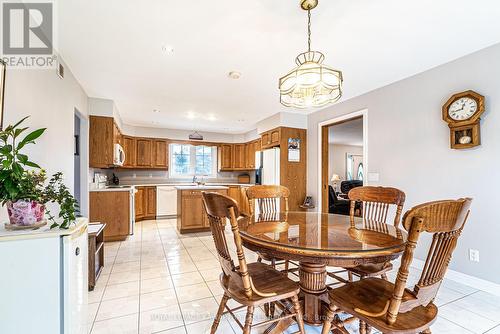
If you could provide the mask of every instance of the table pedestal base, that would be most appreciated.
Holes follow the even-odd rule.
[[[326,269],[326,265],[300,262],[299,269],[300,285],[304,298],[304,321],[308,324],[317,326],[322,325],[324,319],[322,310],[323,306],[322,295],[326,294],[326,278],[327,274]]]

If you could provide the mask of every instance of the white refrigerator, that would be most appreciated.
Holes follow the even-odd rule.
[[[280,185],[280,148],[273,148],[269,149],[263,151],[262,164],[262,185]]]

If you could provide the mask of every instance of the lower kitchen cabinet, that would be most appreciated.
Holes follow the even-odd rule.
[[[135,195],[135,220],[138,221],[149,219],[156,219],[156,187],[154,186],[145,187],[136,187],[137,191]]]
[[[180,233],[198,232],[205,230],[209,230],[209,223],[204,210],[202,199],[202,190],[178,190],[177,201],[177,226]],[[212,192],[216,192],[223,195],[227,195],[228,191],[225,189],[221,189],[217,190],[209,190]]]
[[[98,222],[106,224],[106,228],[104,231],[104,240],[108,241],[125,240],[130,232],[130,191],[92,191],[89,196],[90,222]]]
[[[249,213],[249,204],[248,199],[246,195],[246,189],[249,187],[239,186],[229,186],[228,192],[228,196],[234,199],[238,204],[240,211],[245,213]]]

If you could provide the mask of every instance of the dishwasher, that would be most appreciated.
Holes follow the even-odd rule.
[[[157,213],[156,211],[157,218],[165,218],[175,216],[177,216],[177,189],[173,186],[158,186],[156,191],[157,195]]]

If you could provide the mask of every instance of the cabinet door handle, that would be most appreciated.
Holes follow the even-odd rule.
[[[76,247],[75,251],[75,255],[78,256],[79,256],[80,252],[80,248],[78,247]]]

